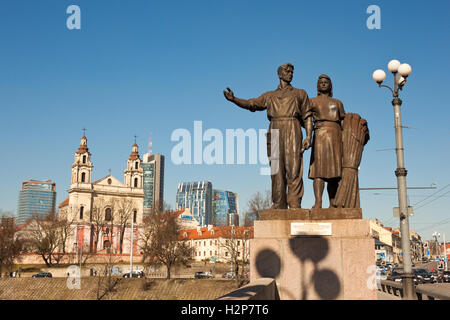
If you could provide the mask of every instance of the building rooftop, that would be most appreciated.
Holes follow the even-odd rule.
[[[231,238],[232,232],[232,226],[215,226],[217,227],[207,226],[209,227],[196,228],[198,229],[180,230],[179,233],[179,240],[192,240],[205,239],[225,237],[226,238]],[[233,228],[235,233],[234,236],[239,239],[246,238],[253,239],[253,227],[234,226]],[[249,231],[248,235],[245,235],[245,231]]]

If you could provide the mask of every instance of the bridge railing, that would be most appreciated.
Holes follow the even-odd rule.
[[[271,278],[260,278],[253,282],[252,282],[245,286],[218,298],[218,300],[278,300],[280,299],[275,280]],[[442,287],[436,286],[426,286],[418,285],[415,287],[416,297],[417,300],[450,300],[450,290],[443,290]],[[388,280],[381,280],[379,283],[378,290],[401,298],[403,297],[403,290],[402,283]]]
[[[417,300],[450,300],[450,290],[444,291],[438,287],[424,287],[420,285],[416,285],[415,289]],[[378,290],[382,291],[382,292],[394,295],[398,297],[403,297],[403,290],[402,283],[388,280],[381,280]]]

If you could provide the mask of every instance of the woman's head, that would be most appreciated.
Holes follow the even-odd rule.
[[[331,98],[333,95],[332,83],[330,77],[324,74],[323,74],[319,76],[317,83],[317,94],[319,95],[324,93],[328,93],[328,94]]]

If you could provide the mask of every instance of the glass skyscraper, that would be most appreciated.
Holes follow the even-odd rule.
[[[236,224],[236,215],[238,215],[238,199],[237,194],[229,191],[217,190],[213,190],[213,211],[212,224],[215,226],[225,226],[233,224],[237,225]]]
[[[164,203],[164,156],[159,154],[152,155],[149,153],[143,155],[143,161],[141,164],[144,172],[143,177],[143,187],[145,196],[144,201],[144,214],[149,214],[157,203],[159,203],[161,209]]]
[[[144,201],[144,211],[152,210],[150,209],[153,208],[154,198],[154,188],[155,180],[154,182],[155,172],[155,164],[153,163],[141,163],[144,172],[143,177],[143,187],[145,196]]]
[[[30,180],[22,183],[22,189],[19,193],[18,212],[17,224],[20,225],[24,223],[35,215],[39,215],[40,217],[44,217],[51,212],[55,212],[56,196],[56,184],[49,180],[43,181]]]
[[[179,183],[176,198],[176,210],[189,208],[191,213],[199,223],[201,227],[207,226],[208,224],[212,224],[212,215],[213,211],[212,204],[212,199],[213,191],[211,182],[207,181],[199,181],[195,182]]]

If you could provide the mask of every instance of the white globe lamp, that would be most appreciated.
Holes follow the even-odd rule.
[[[385,80],[386,76],[385,72],[383,70],[379,69],[375,71],[374,70],[373,76],[373,80],[379,84],[380,84]]]
[[[403,64],[402,64],[398,67],[398,71],[400,75],[406,78],[407,77],[411,74],[412,70],[411,66],[409,64],[405,63]]]
[[[391,60],[388,64],[388,70],[393,73],[396,73],[397,72],[400,65],[401,65],[400,61],[396,60]]]

